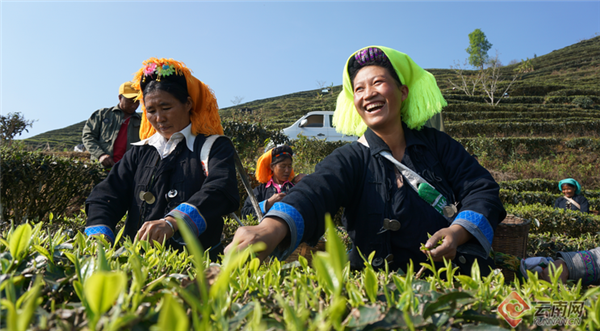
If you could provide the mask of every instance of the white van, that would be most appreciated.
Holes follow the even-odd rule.
[[[358,137],[345,135],[338,133],[332,125],[333,111],[312,111],[302,117],[292,125],[282,130],[290,139],[297,139],[298,133],[309,138],[315,137],[327,141],[354,141],[358,139]]]

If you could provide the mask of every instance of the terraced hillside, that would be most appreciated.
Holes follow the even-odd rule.
[[[600,36],[531,59],[534,71],[525,74],[517,80],[506,97],[495,107],[487,104],[483,91],[479,90],[474,97],[452,88],[451,80],[457,81],[455,71],[447,69],[429,69],[435,76],[449,105],[443,109],[446,132],[462,143],[469,152],[478,155],[479,161],[491,171],[499,181],[539,179],[555,181],[565,177],[575,177],[588,189],[600,189],[599,155],[600,151]],[[333,110],[341,86],[334,86],[330,92],[316,90],[300,92],[251,102],[220,110],[224,121],[246,120],[251,123],[260,121],[277,130],[291,124],[299,117],[312,110]],[[80,141],[82,122],[65,128],[48,132],[26,140],[28,144],[37,148],[49,146],[54,149],[70,149]],[[510,79],[519,63],[500,68],[504,79]],[[500,92],[506,80],[500,83]],[[475,72],[465,72],[469,75]]]

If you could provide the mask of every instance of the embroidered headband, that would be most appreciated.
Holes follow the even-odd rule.
[[[354,103],[354,96],[352,84],[350,77],[349,68],[351,61],[366,63],[379,60],[383,62],[387,58],[398,77],[400,82],[408,87],[409,91],[407,98],[402,104],[401,113],[402,120],[410,129],[420,129],[428,119],[440,112],[447,103],[444,99],[438,87],[434,76],[420,67],[406,54],[390,48],[379,46],[370,46],[359,50],[351,55],[346,62],[343,72],[343,90],[338,96],[333,121],[336,131],[348,135],[360,136],[366,131],[367,127],[356,110]]]
[[[160,80],[170,81],[177,84],[185,84],[189,95],[193,103],[193,107],[190,115],[190,119],[192,126],[192,133],[196,135],[200,134],[209,135],[217,134],[222,135],[223,131],[219,114],[217,101],[213,91],[205,84],[192,75],[191,71],[183,62],[179,62],[172,59],[164,59],[151,58],[143,62],[142,68],[135,73],[132,86],[141,92],[136,99],[141,101],[143,111],[139,134],[141,139],[146,139],[153,135],[156,131],[147,119],[142,85],[145,87],[151,80],[162,81]]]
[[[360,50],[356,53],[354,57],[357,62],[362,66],[370,62],[383,63],[389,63],[389,60],[383,51],[378,48],[372,47]]]

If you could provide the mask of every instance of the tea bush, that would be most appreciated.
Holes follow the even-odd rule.
[[[468,330],[501,330],[509,327],[500,314],[500,304],[513,291],[519,292],[529,304],[544,301],[584,301],[586,312],[581,321],[580,329],[598,329],[595,312],[600,295],[596,288],[586,288],[571,282],[563,286],[556,281],[547,282],[531,277],[526,281],[508,283],[501,272],[494,272],[485,278],[474,272],[472,276],[458,275],[451,264],[439,269],[430,264],[423,264],[432,270],[431,275],[419,279],[412,265],[406,272],[375,271],[368,262],[364,271],[351,272],[345,255],[344,246],[329,221],[325,252],[316,253],[310,266],[304,258],[287,265],[276,260],[261,264],[248,249],[241,252],[232,249],[224,258],[221,264],[211,264],[187,228],[180,228],[188,244],[185,251],[177,252],[158,244],[117,239],[118,246],[111,246],[102,239],[86,239],[80,232],[72,238],[61,231],[51,232],[40,223],[33,227],[28,224],[2,232],[0,242],[0,260],[2,307],[0,311],[0,328],[11,330],[253,330]],[[535,308],[523,316],[523,325],[533,325]]]
[[[600,120],[594,119],[579,121],[561,121],[560,119],[555,122],[504,122],[500,123],[494,122],[453,122],[445,125],[446,132],[453,137],[464,137],[481,135],[485,135],[490,137],[499,136],[516,136],[543,135],[568,135],[572,134],[583,135],[597,136],[600,131]]]
[[[600,234],[591,234],[589,233],[579,237],[573,237],[559,234],[555,234],[548,232],[542,233],[530,233],[528,237],[527,253],[529,256],[533,256],[556,257],[558,252],[568,252],[588,250],[598,247],[598,243],[600,242]]]
[[[594,104],[595,103],[600,103],[600,97],[599,97],[578,96],[573,99],[572,99],[571,103],[577,105],[582,108],[586,109],[587,108],[591,108]]]
[[[291,144],[294,150],[294,168],[296,173],[312,173],[317,163],[321,162],[324,158],[330,154],[336,149],[350,142],[336,141],[330,142],[324,141],[314,138],[310,138],[300,135],[298,139],[291,142]]]
[[[558,181],[536,178],[532,179],[528,179],[509,181],[499,182],[500,188],[503,189],[518,191],[551,191],[549,192],[557,191]]]
[[[50,212],[56,217],[64,216],[69,207],[79,209],[94,186],[102,180],[106,174],[99,163],[72,158],[65,158],[48,155],[38,152],[29,152],[19,148],[11,148],[1,147],[0,151],[1,187],[2,210],[1,215],[3,221],[13,220],[18,224],[27,219],[48,220]]]
[[[558,198],[564,195],[560,193],[555,193],[535,191],[531,192],[523,191],[517,191],[501,189],[500,192],[500,198],[504,204],[521,204],[525,205],[538,203],[547,206],[553,207],[557,198]],[[596,191],[588,191],[589,194],[584,194],[589,203],[590,211],[595,210],[595,211],[600,210],[600,201],[597,197],[600,192]]]
[[[600,216],[592,214],[562,209],[558,209],[540,204],[533,204],[529,205],[504,205],[507,212],[531,221],[530,233],[543,233],[548,232],[552,234],[557,234],[566,235],[572,237],[579,237],[583,235],[595,233],[600,231]]]

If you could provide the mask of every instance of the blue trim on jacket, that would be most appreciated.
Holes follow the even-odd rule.
[[[201,235],[206,230],[207,226],[206,222],[204,218],[197,208],[190,204],[186,203],[182,203],[165,216],[172,216],[176,218],[184,219],[189,227],[194,230],[197,236]]]
[[[304,234],[304,220],[301,214],[291,205],[281,202],[276,202],[265,216],[266,217],[278,217],[283,219],[288,225],[290,229],[291,240],[289,248],[278,254],[277,253],[273,254],[281,260],[283,260],[297,248],[301,242]]]
[[[87,236],[100,235],[104,235],[109,238],[111,242],[114,242],[115,238],[115,236],[113,232],[110,228],[110,227],[102,225],[95,225],[97,226],[92,226],[86,227],[84,231]]]

